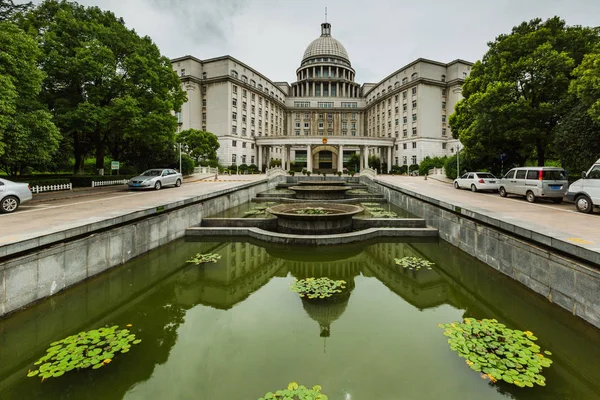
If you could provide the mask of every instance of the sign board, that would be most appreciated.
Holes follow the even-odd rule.
[[[322,138],[322,142],[323,144],[327,144],[328,141],[327,138]]]
[[[111,161],[111,170],[119,170],[119,168],[120,164],[119,161]]]

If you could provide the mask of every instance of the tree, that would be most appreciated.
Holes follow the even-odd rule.
[[[347,163],[348,172],[349,171],[353,171],[357,172],[359,171],[360,161],[360,156],[356,153],[352,153]]]
[[[154,43],[147,37],[139,37],[135,31],[127,29],[123,20],[97,7],[86,7],[66,1],[46,0],[27,15],[23,26],[38,37],[43,54],[41,66],[47,75],[42,96],[56,117],[56,122],[73,149],[76,174],[82,170],[84,158],[92,153],[96,159],[96,168],[103,169],[106,150],[110,152],[113,158],[133,164],[139,168],[168,163],[176,158],[174,137],[178,121],[171,111],[179,110],[186,97],[168,58],[162,56]]]
[[[589,107],[588,113],[595,121],[600,122],[600,46],[592,53],[586,54],[581,64],[574,70],[575,80],[571,82],[570,91],[577,95],[580,100]]]
[[[13,21],[16,15],[20,13],[24,13],[31,9],[33,5],[32,2],[21,4],[14,4],[14,0],[0,0],[0,22],[9,21]]]
[[[43,76],[37,65],[40,53],[36,41],[11,22],[0,22],[0,47],[2,51],[0,55],[0,163],[5,171],[12,175],[20,174],[26,167],[42,165],[50,160],[59,143],[60,133],[52,121],[52,116],[44,106],[37,99],[42,86]]]
[[[600,122],[591,118],[588,112],[588,107],[580,102],[576,98],[572,98],[572,105],[568,106],[569,113],[562,119],[557,129],[557,134],[555,138],[555,145],[560,160],[563,167],[568,170],[571,176],[579,174],[580,172],[588,169],[600,156]]]
[[[218,148],[220,147],[217,136],[212,133],[194,129],[189,129],[181,132],[177,135],[177,142],[182,144],[186,151],[197,163],[201,160],[215,160]]]
[[[490,50],[473,67],[463,86],[463,99],[457,105],[449,121],[454,136],[464,144],[466,153],[477,163],[494,167],[499,163],[500,154],[507,153],[507,164],[523,164],[527,159],[535,157],[538,165],[544,165],[547,157],[552,155],[552,147],[555,130],[566,110],[564,106],[573,70],[600,39],[593,29],[567,26],[564,21],[554,17],[544,22],[540,19],[525,22],[513,29],[511,34],[499,36],[495,41],[488,44]]]

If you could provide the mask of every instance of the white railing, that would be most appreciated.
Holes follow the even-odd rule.
[[[445,177],[445,168],[443,167],[441,168],[435,168],[431,169],[428,171],[428,175],[444,175]]]
[[[91,187],[109,186],[114,185],[121,185],[126,184],[130,181],[127,179],[123,179],[121,180],[101,181],[92,181],[91,183]]]
[[[194,174],[214,174],[217,172],[217,168],[211,167],[195,167],[194,170]]]
[[[67,190],[72,190],[72,182],[67,184],[47,185],[30,187],[32,188],[31,189],[32,193],[36,193],[56,191]]]
[[[268,179],[273,178],[273,177],[283,175],[283,176],[287,175],[286,171],[283,168],[279,167],[275,167],[268,169],[266,173]]]
[[[364,168],[360,171],[359,176],[375,177],[377,174],[377,173],[374,169],[367,167],[365,168]]]

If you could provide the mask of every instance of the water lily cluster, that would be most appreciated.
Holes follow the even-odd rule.
[[[315,208],[308,207],[294,211],[298,214],[309,215],[323,215],[330,214],[330,212],[321,208]]]
[[[128,353],[131,346],[140,343],[142,339],[136,339],[136,335],[131,333],[129,329],[119,329],[118,325],[107,328],[102,328],[76,334],[50,344],[46,354],[33,364],[39,369],[28,371],[27,377],[39,376],[44,380],[52,377],[57,378],[70,371],[88,368],[98,369],[110,363],[117,353]]]
[[[320,392],[323,389],[318,385],[313,386],[312,388],[308,388],[303,385],[298,385],[295,381],[288,384],[287,389],[278,390],[275,392],[269,392],[257,400],[277,399],[284,400],[328,400],[328,396]]]
[[[292,291],[298,293],[300,297],[306,297],[310,299],[322,299],[330,297],[338,293],[341,293],[346,286],[346,282],[343,280],[333,280],[325,277],[319,278],[313,278],[309,278],[298,280],[292,285]]]
[[[486,319],[478,320],[471,318],[465,318],[463,323],[442,324],[439,326],[445,328],[444,335],[448,337],[450,348],[458,353],[460,357],[465,358],[468,365],[471,369],[481,373],[483,378],[489,379],[493,382],[501,380],[520,387],[532,387],[536,384],[545,387],[545,378],[542,374],[542,369],[550,366],[553,362],[544,355],[552,355],[548,350],[542,353],[540,347],[534,341],[538,339],[529,331],[512,330],[494,319]]]
[[[199,253],[187,261],[189,263],[193,263],[197,265],[210,262],[216,263],[220,258],[221,260],[221,255],[215,253],[211,253],[203,254]]]
[[[399,259],[395,259],[395,263],[400,266],[412,270],[419,270],[422,268],[432,269],[432,267],[435,263],[421,258],[415,257],[404,257]]]

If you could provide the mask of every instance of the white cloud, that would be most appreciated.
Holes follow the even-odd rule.
[[[500,34],[510,32],[513,26],[536,17],[545,19],[557,15],[571,25],[597,26],[600,13],[600,0],[466,0],[455,2],[432,0],[284,0],[80,0],[80,4],[95,5],[112,11],[140,34],[150,36],[166,56],[173,58],[189,54],[201,59],[210,58],[228,54],[247,64],[274,81],[293,81],[306,46],[320,34],[320,24],[324,19],[324,8],[328,7],[328,19],[332,26],[332,35],[347,48],[358,82],[377,82],[401,67],[420,57],[446,62],[459,58],[471,61],[479,60],[487,48],[487,43]]]

